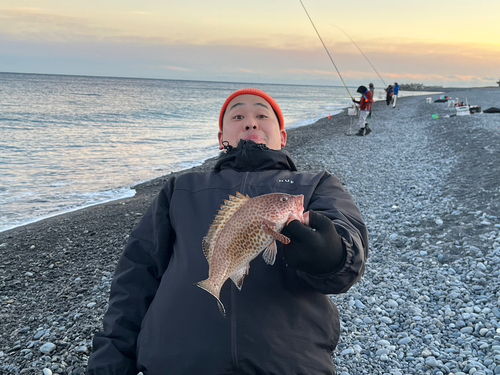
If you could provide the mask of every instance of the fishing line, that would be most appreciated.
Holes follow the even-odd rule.
[[[340,30],[357,48],[359,51],[365,58],[377,74],[384,85],[384,87],[387,87],[386,83],[384,81],[378,72],[367,57],[362,51],[359,47],[340,27],[333,25],[334,26]]]
[[[354,100],[353,96],[352,96],[339,71],[329,52],[322,39],[311,18],[304,5],[301,0],[299,0],[304,10],[310,21],[320,40],[331,61],[334,66],[348,93],[352,100]]]

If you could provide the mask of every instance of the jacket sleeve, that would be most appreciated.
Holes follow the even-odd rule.
[[[93,351],[87,369],[87,375],[109,375],[113,374],[134,375],[138,373],[136,362],[136,344],[142,321],[157,290],[162,276],[168,264],[172,250],[172,245],[175,235],[170,224],[169,213],[170,198],[175,178],[171,178],[156,197],[140,222],[130,235],[128,242],[120,259],[112,282],[108,309],[103,320],[103,330],[95,335],[93,341]]]
[[[327,294],[337,294],[345,292],[360,279],[364,272],[369,247],[368,238],[368,232],[360,212],[351,196],[347,193],[338,179],[326,172],[316,188],[306,209],[320,212],[331,219],[343,242],[345,254],[345,262],[342,267],[331,273],[323,275],[313,275],[298,271],[299,276],[320,292]]]

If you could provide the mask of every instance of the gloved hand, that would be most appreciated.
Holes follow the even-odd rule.
[[[290,222],[280,233],[290,238],[291,242],[287,245],[283,245],[283,253],[285,261],[287,265],[297,270],[303,271],[310,274],[317,275],[327,274],[336,270],[344,264],[346,256],[346,252],[341,237],[337,232],[331,220],[323,214],[313,211],[309,211],[309,223],[310,227],[303,224],[296,220]]]

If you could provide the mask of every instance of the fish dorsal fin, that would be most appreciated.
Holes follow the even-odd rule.
[[[224,204],[220,206],[220,208],[212,223],[206,236],[203,238],[202,245],[203,252],[208,262],[210,263],[214,247],[217,239],[227,223],[238,209],[249,200],[252,199],[247,195],[243,195],[237,191],[235,196],[230,195],[228,200],[224,200]]]

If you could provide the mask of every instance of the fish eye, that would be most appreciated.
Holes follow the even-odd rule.
[[[282,197],[281,200],[283,202],[287,202],[288,200],[288,198],[286,197]]]

